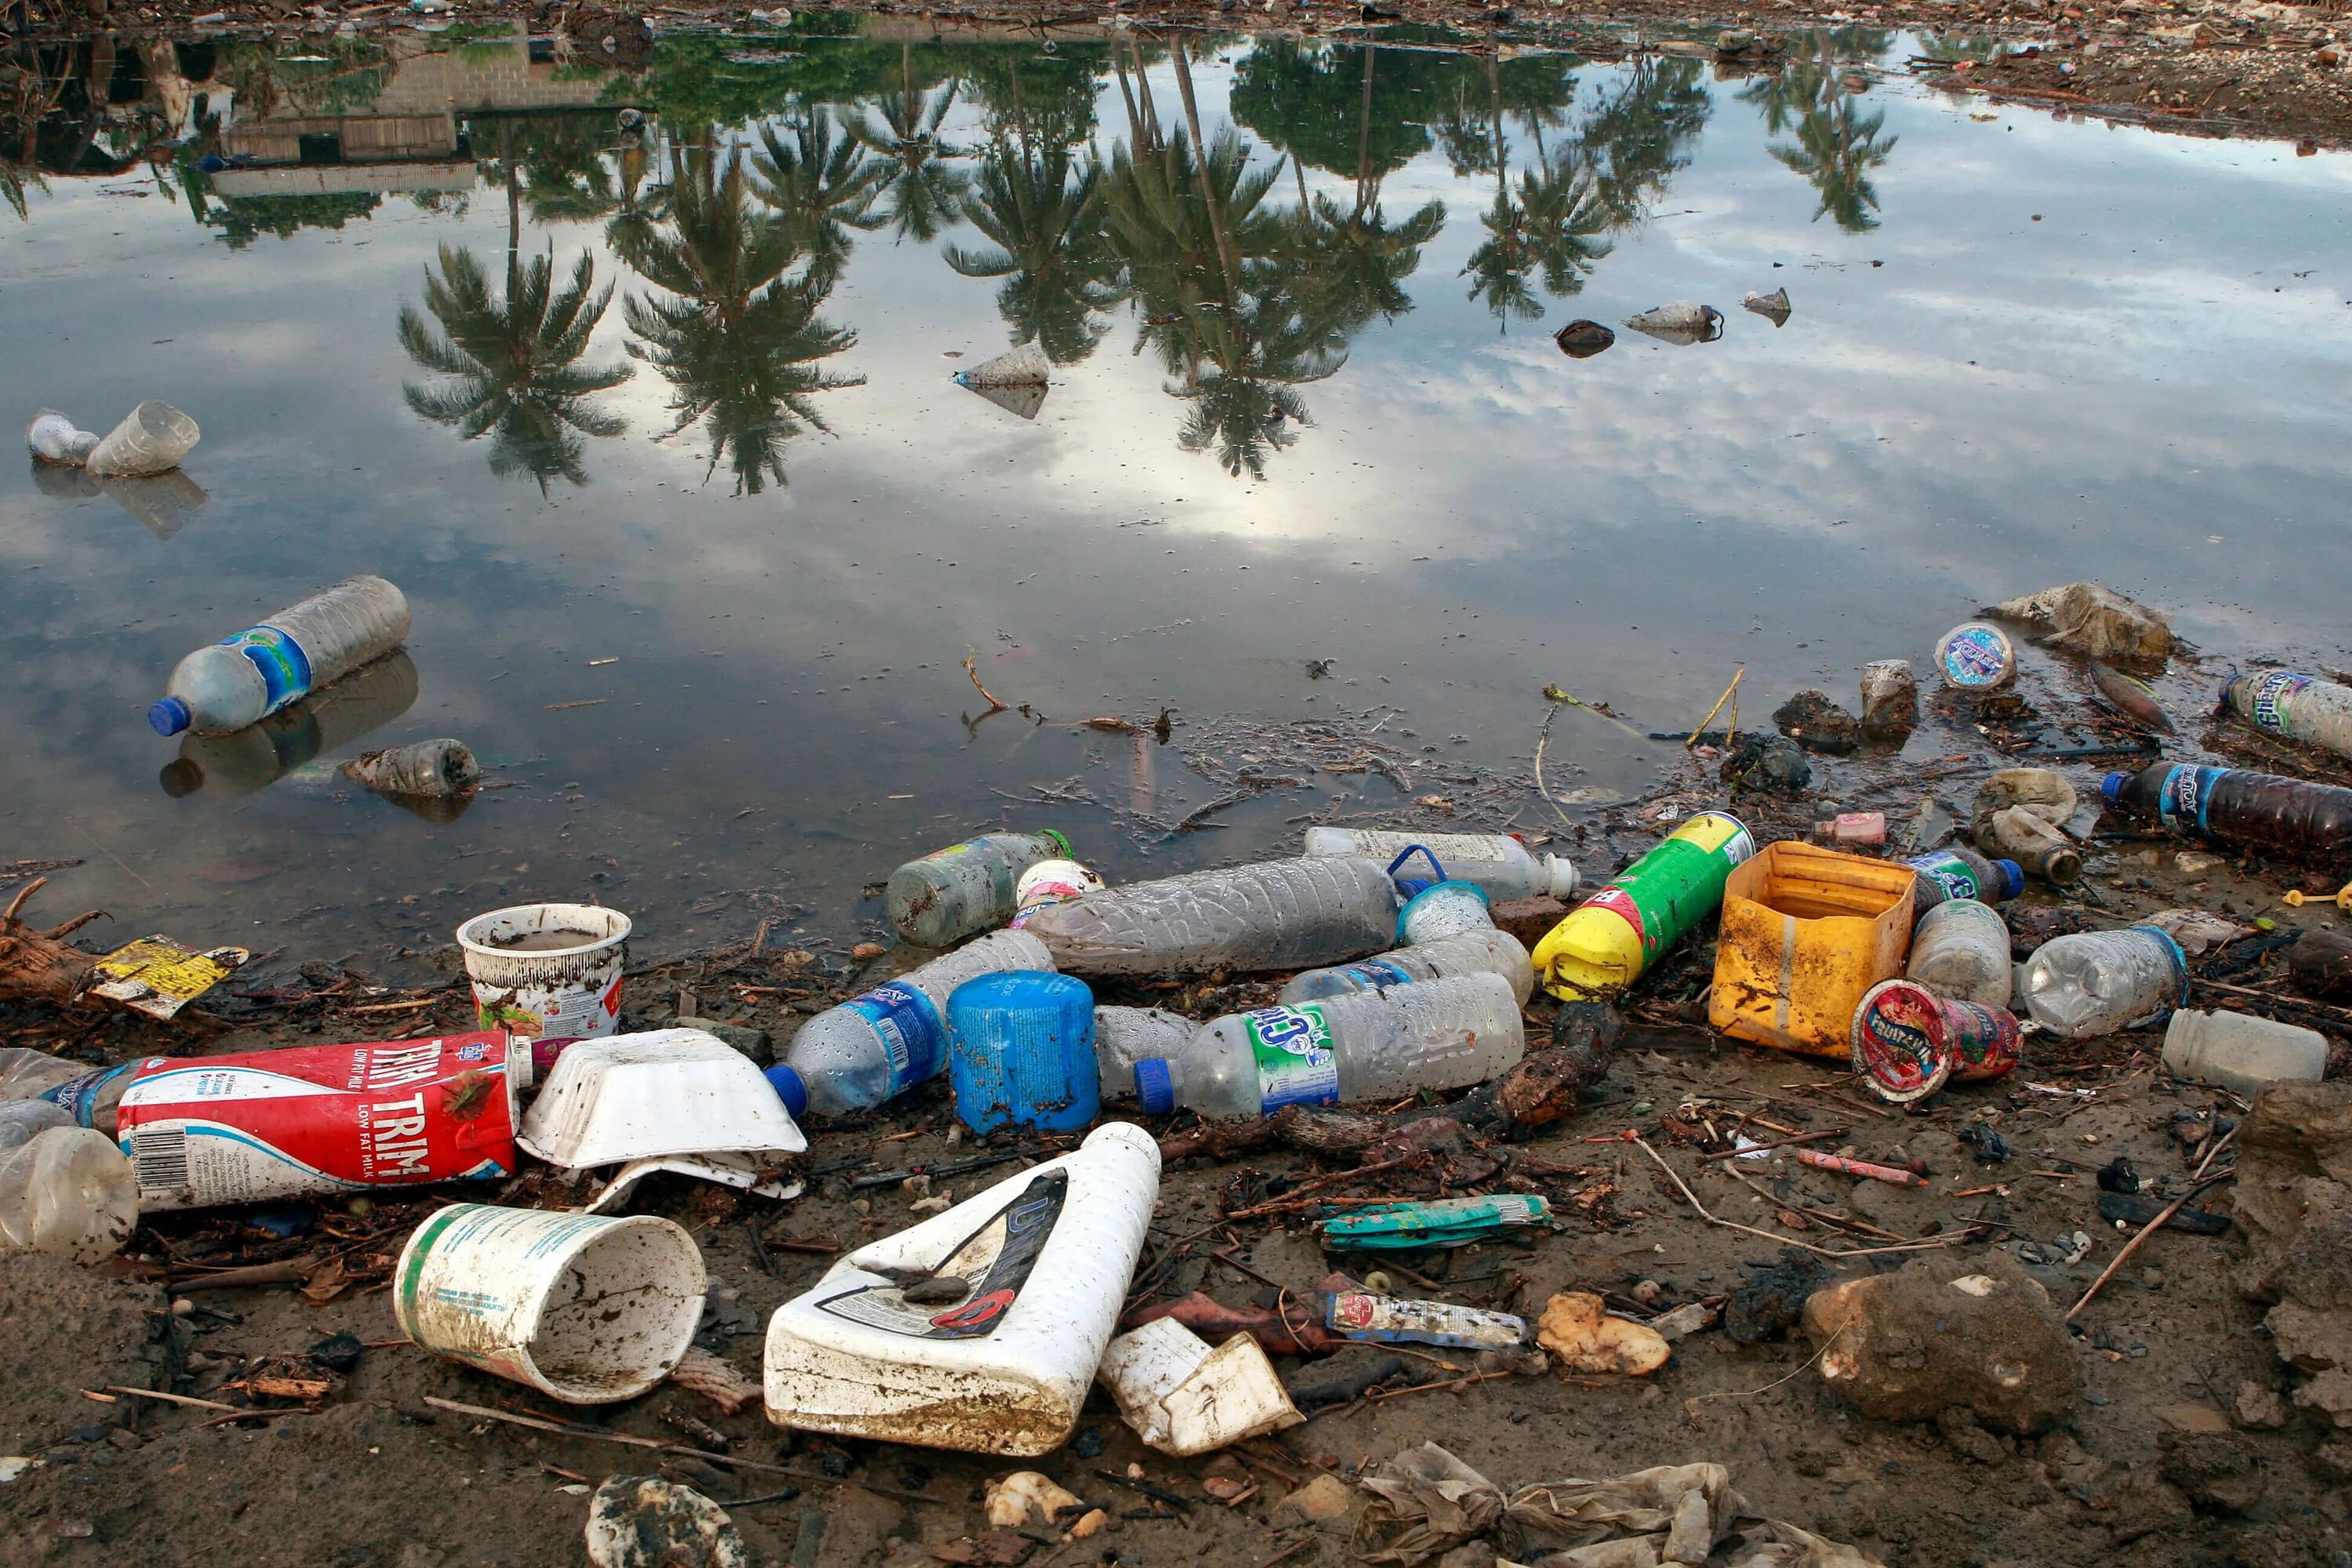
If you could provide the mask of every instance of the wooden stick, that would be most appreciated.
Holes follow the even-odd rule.
[[[2063,1321],[2071,1322],[2150,1236],[2163,1226],[2179,1211],[2210,1186],[2233,1178],[2234,1171],[2214,1179],[2212,1183],[2200,1184],[2192,1187],[2170,1204],[2129,1240],[2068,1312]]]
[[[1968,1233],[1964,1231],[1947,1237],[1873,1248],[1839,1250],[1822,1247],[1801,1239],[1718,1218],[1708,1212],[1680,1176],[1646,1141],[1635,1136],[1632,1140],[1665,1173],[1701,1217],[1716,1225],[1828,1258],[1847,1258],[1901,1251],[1934,1249],[1958,1244]]]
[[[1228,1221],[1257,1217],[1270,1214],[1285,1212],[1298,1205],[1295,1201],[1304,1194],[1324,1187],[1361,1177],[1400,1168],[1412,1163],[1419,1156],[1408,1155],[1356,1168],[1350,1171],[1333,1173],[1304,1183],[1274,1201],[1227,1214],[1223,1218]],[[1383,1199],[1379,1202],[1399,1201]]]
[[[212,1274],[179,1278],[171,1281],[171,1289],[183,1291],[269,1286],[299,1285],[304,1282],[308,1272],[318,1266],[321,1259],[308,1257],[297,1259],[224,1269]]]
[[[1473,1384],[1522,1374],[1507,1370],[1469,1374],[1459,1378],[1417,1384],[1391,1390],[1370,1390],[1361,1396],[1363,1402],[1377,1402],[1435,1389],[1462,1390]]]
[[[224,1403],[162,1391],[142,1389],[122,1385],[106,1385],[106,1393],[160,1401],[180,1405],[240,1414],[247,1413],[235,1406]]]
[[[1315,1542],[1315,1536],[1310,1532],[1291,1543],[1258,1564],[1256,1568],[1273,1568],[1295,1556]]]
[[[1743,1148],[1735,1148],[1704,1155],[1705,1162],[1712,1163],[1750,1155],[1771,1150],[1832,1138],[1843,1138],[1850,1132],[1851,1129],[1835,1129],[1800,1134],[1755,1144]]]
[[[1738,668],[1731,681],[1715,705],[1694,729],[1685,743],[1685,750],[1695,747],[1698,737],[1714,720],[1733,696],[1744,678],[1745,668],[1744,665]],[[1726,751],[1729,750],[1736,737],[1735,733],[1727,731]]]
[[[990,691],[982,681],[976,671],[976,652],[967,654],[961,663],[976,689],[991,705],[990,712],[1008,710],[1008,706]]]
[[[786,1476],[824,1485],[856,1487],[884,1496],[932,1504],[944,1500],[928,1494],[892,1488],[877,1483],[837,1479],[795,1468],[751,1460],[736,1456],[708,1451],[664,1440],[524,1415],[433,1396],[425,1396],[422,1403],[435,1408],[566,1436],[625,1445],[677,1456],[689,1457],[725,1467]]]
[[[425,1008],[436,1005],[441,999],[437,996],[411,1001],[355,1005],[338,1009],[342,1013],[350,1015],[384,1014]]]

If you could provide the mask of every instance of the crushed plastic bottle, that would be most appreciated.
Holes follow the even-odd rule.
[[[44,408],[37,412],[26,429],[26,445],[33,458],[46,464],[83,467],[101,439],[97,434],[78,428],[68,417],[57,410]]]
[[[131,1162],[105,1134],[82,1127],[50,1127],[0,1160],[0,1246],[58,1254],[87,1265],[117,1254],[139,1220],[138,1190]]]
[[[810,1019],[794,1037],[782,1068],[797,1079],[807,1106],[819,1114],[835,1116],[877,1105],[937,1075],[947,1064],[945,1005],[961,984],[983,973],[1055,969],[1054,957],[1032,931],[998,931],[987,935]]]
[[[2172,936],[2155,926],[2137,926],[2120,931],[2063,935],[2042,944],[2025,963],[2019,991],[2033,1019],[2063,1038],[2093,1037],[2160,1022],[2186,998],[2187,963]]]
[[[2172,1076],[2219,1084],[2248,1096],[2271,1084],[2290,1081],[2320,1081],[2326,1074],[2329,1045],[2325,1036],[2307,1028],[2247,1015],[2183,1010],[2174,1013],[2167,1029],[2160,1059]]]
[[[1419,982],[1483,973],[1499,974],[1510,984],[1516,1000],[1524,1005],[1532,992],[1533,972],[1526,948],[1512,935],[1488,925],[1459,934],[1401,948],[1348,965],[1302,972],[1285,985],[1276,999],[1285,1004],[1316,1000]]]
[[[1485,973],[1230,1015],[1203,1026],[1184,1052],[1171,1059],[1136,1064],[1139,1100],[1146,1114],[1164,1114],[1181,1106],[1212,1117],[1265,1116],[1290,1104],[1320,1105],[1461,1087],[1484,1081],[1511,1067],[1525,1055],[1524,1026],[1509,984],[1501,976]]]
[[[1904,862],[1917,874],[1914,905],[1923,912],[1953,899],[1969,899],[1990,904],[2018,897],[2024,889],[2024,870],[2014,860],[1989,858],[1965,847],[1954,846],[1908,858]]]
[[[1755,842],[1744,825],[1726,812],[1697,813],[1570,913],[1538,943],[1531,958],[1539,982],[1553,994],[1567,1002],[1601,998],[1622,991],[1675,942],[1721,905],[1725,885],[1732,870],[1755,854]]]
[[[1017,887],[1023,873],[1043,861],[1068,858],[1072,852],[1067,840],[1055,831],[982,835],[903,864],[890,877],[886,895],[887,918],[903,939],[921,946],[942,949],[969,935],[1005,923],[1018,910]]]
[[[1391,946],[1398,900],[1395,885],[1379,862],[1354,858],[1305,858],[1198,872],[1115,888],[1038,913],[1025,930],[1044,942],[1063,972],[1097,975],[1295,969],[1351,960]]]
[[[1987,1007],[2009,1008],[2011,999],[2014,973],[2008,927],[1998,910],[1969,898],[1941,902],[1921,918],[1914,931],[1906,975],[1942,997],[1969,1002]]]
[[[364,752],[342,763],[341,773],[379,792],[389,795],[445,799],[470,794],[479,785],[483,771],[471,751],[456,739],[442,738]]]
[[[1166,1059],[1181,1052],[1201,1026],[1190,1017],[1160,1009],[1106,1005],[1096,1007],[1094,1036],[1101,1099],[1131,1098],[1135,1092],[1135,1064],[1144,1059]]]
[[[1979,848],[2006,858],[2055,885],[2070,885],[2080,880],[2084,868],[2081,851],[2046,819],[2028,806],[2017,805],[1995,811],[1977,836]]]
[[[220,642],[190,654],[173,669],[165,697],[149,709],[149,722],[161,734],[226,732],[252,724],[397,648],[410,630],[409,608],[399,588],[378,576],[360,575],[346,580]]]
[[[2136,773],[2118,772],[2107,775],[2101,793],[2107,806],[2142,822],[2153,822],[2172,832],[2336,862],[2352,858],[2352,789],[2245,770],[2158,763]]]
[[[2222,689],[2221,705],[2261,731],[2288,741],[2316,745],[2342,756],[2352,757],[2352,687],[2284,669],[2231,675]]]
[[[1416,847],[1423,847],[1439,862],[1447,879],[1475,883],[1496,900],[1545,895],[1565,900],[1574,895],[1580,879],[1573,864],[1549,852],[1538,858],[1515,837],[1502,834],[1416,834],[1382,830],[1317,826],[1306,830],[1303,853],[1310,857],[1359,857],[1387,861]]]
[[[196,422],[184,412],[156,398],[142,401],[91,449],[85,463],[89,472],[100,477],[142,478],[163,474],[177,467],[201,438]]]
[[[1626,318],[1622,325],[1670,344],[1684,346],[1719,340],[1724,331],[1724,318],[1717,309],[1692,300],[1678,300],[1654,307]]]

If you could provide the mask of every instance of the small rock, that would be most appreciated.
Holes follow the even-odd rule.
[[[2158,1411],[2158,1418],[2171,1431],[2194,1435],[2217,1435],[2231,1431],[2230,1422],[2222,1413],[2204,1405],[2191,1403],[2168,1405]]]
[[[1108,1516],[1104,1509],[1097,1507],[1087,1511],[1072,1525],[1068,1533],[1072,1539],[1078,1540],[1087,1539],[1101,1531],[1108,1522]]]
[[[2259,1430],[2275,1430],[2287,1425],[2289,1415],[2285,1402],[2276,1391],[2249,1379],[2239,1384],[2233,1403],[2233,1415],[2240,1426]]]
[[[1781,734],[1811,750],[1838,754],[1854,751],[1858,738],[1858,720],[1818,690],[1803,690],[1786,701],[1772,715]]]
[[[1355,1490],[1333,1475],[1320,1475],[1285,1497],[1270,1511],[1270,1522],[1278,1528],[1292,1524],[1324,1525],[1345,1519],[1356,1504]]]
[[[594,1568],[751,1568],[751,1559],[728,1514],[709,1498],[692,1489],[653,1476],[614,1476],[602,1482],[591,1500],[586,1526],[586,1552]]]
[[[1663,1286],[1654,1279],[1644,1279],[1634,1285],[1629,1293],[1632,1299],[1646,1309],[1656,1310],[1667,1298],[1667,1293]]]
[[[1782,1249],[1778,1262],[1769,1268],[1754,1271],[1748,1281],[1731,1293],[1724,1307],[1723,1321],[1727,1336],[1738,1343],[1751,1344],[1781,1338],[1801,1317],[1806,1301],[1824,1282],[1828,1273],[1819,1258],[1808,1252],[1793,1247]]]
[[[1923,1259],[1893,1273],[1842,1281],[1813,1295],[1803,1310],[1804,1331],[1823,1350],[1819,1365],[1823,1382],[1867,1415],[1892,1420],[1930,1420],[1953,1405],[1968,1407],[1988,1428],[2022,1433],[2039,1432],[2066,1418],[2081,1394],[2080,1353],[2044,1289],[2005,1253],[1973,1258]]]
[[[1811,763],[1794,742],[1777,734],[1769,736],[1746,736],[1718,767],[1719,777],[1737,793],[1752,790],[1769,790],[1791,795],[1802,795],[1811,785],[1812,775]]]
[[[1663,1339],[1671,1343],[1706,1329],[1716,1321],[1716,1312],[1702,1303],[1693,1301],[1653,1320],[1648,1326]]]
[[[952,1199],[944,1194],[917,1200],[909,1204],[908,1209],[911,1214],[929,1215],[942,1213],[952,1205]]]
[[[1051,1524],[1061,1511],[1079,1508],[1082,1500],[1040,1472],[1026,1470],[1013,1473],[989,1485],[985,1499],[986,1518],[992,1528],[1017,1529],[1034,1520]]]
[[[887,950],[881,944],[871,942],[861,942],[855,945],[851,951],[851,957],[854,961],[863,963],[882,957]]]

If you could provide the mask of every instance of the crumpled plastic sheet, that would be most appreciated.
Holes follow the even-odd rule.
[[[1886,1568],[1869,1554],[1782,1521],[1750,1519],[1725,1466],[1707,1462],[1656,1467],[1601,1480],[1576,1479],[1532,1484],[1506,1498],[1487,1479],[1440,1447],[1426,1443],[1386,1461],[1361,1483],[1376,1496],[1360,1519],[1354,1550],[1367,1562],[1412,1568],[1475,1536],[1497,1529],[1510,1546],[1534,1558],[1530,1568],[1698,1568],[1728,1541],[1733,1552],[1723,1568]],[[1496,1568],[1524,1568],[1500,1557]]]

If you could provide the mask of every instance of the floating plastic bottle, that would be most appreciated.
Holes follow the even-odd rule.
[[[77,467],[86,464],[92,451],[99,446],[100,437],[94,433],[78,428],[68,416],[58,411],[45,408],[37,412],[26,428],[26,445],[32,456],[42,463]]]
[[[184,734],[178,757],[164,766],[159,779],[164,794],[178,799],[200,791],[219,797],[239,797],[265,788],[320,757],[341,750],[402,716],[415,704],[418,691],[416,666],[404,651],[396,651],[357,670],[334,686],[270,715],[256,724],[222,735]]]
[[[1115,888],[1043,911],[1025,929],[1044,942],[1062,972],[1096,975],[1302,968],[1351,960],[1391,946],[1399,900],[1394,884],[1379,862],[1353,858],[1306,858],[1199,872]]]
[[[149,709],[149,723],[166,737],[193,729],[205,734],[230,731],[256,722],[398,647],[410,630],[409,608],[399,588],[379,577],[362,574],[346,580],[216,644],[187,655],[173,671],[165,697]]]
[[[2158,763],[2136,773],[2118,772],[2106,776],[2102,792],[2105,805],[2144,822],[2154,822],[2173,832],[2333,861],[2352,858],[2352,789],[2245,770]]]
[[[1965,899],[1990,904],[2015,898],[2024,890],[2024,872],[2014,860],[1989,858],[1966,847],[1955,846],[1908,858],[1905,863],[1917,873],[1914,905],[1923,912],[1948,900]]]
[[[1053,971],[1053,956],[1031,931],[991,933],[810,1019],[792,1040],[784,1068],[798,1079],[808,1108],[820,1114],[835,1115],[874,1106],[937,1075],[947,1062],[945,1007],[957,987],[982,974],[1024,970]],[[790,1103],[790,1089],[778,1086]]]
[[[1516,1000],[1524,1005],[1531,993],[1534,974],[1527,950],[1515,937],[1490,925],[1439,940],[1402,948],[1347,965],[1303,972],[1288,982],[1278,994],[1278,1001],[1288,1004],[1343,995],[1412,983],[1483,973],[1499,974],[1510,984]]]
[[[1922,917],[1914,931],[1906,975],[1940,996],[1990,1007],[2009,1008],[2011,1000],[2014,973],[2009,931],[2000,913],[1988,905],[1969,898],[1944,901]]]
[[[2081,880],[2084,861],[2080,850],[2043,817],[2026,805],[2017,805],[1993,812],[1978,836],[1979,847],[2000,854],[2053,884],[2063,886]]]
[[[888,880],[885,907],[891,924],[905,940],[925,947],[946,948],[965,936],[1005,923],[1017,911],[1017,885],[1023,874],[1041,861],[1068,858],[1071,847],[1057,831],[982,835],[901,865]]]
[[[2121,931],[2063,935],[2042,944],[2026,963],[2019,990],[2034,1020],[2063,1038],[2091,1037],[2158,1023],[2186,998],[2187,962],[2171,935],[2154,926],[2138,926]]]
[[[186,414],[156,398],[142,401],[92,448],[85,463],[89,472],[100,477],[141,478],[163,474],[177,467],[201,437],[197,423]]]
[[[1937,640],[1935,660],[1948,687],[1969,694],[1986,694],[2002,689],[2013,682],[2017,670],[2017,658],[2013,643],[2000,628],[1983,622],[1968,622],[1953,628]]]
[[[2343,756],[2352,757],[2352,688],[2319,678],[2284,669],[2232,675],[2223,687],[2221,704],[2259,730],[2288,741],[2316,745]]]
[[[1095,1120],[1099,1107],[1099,1077],[1093,1037],[1094,1005],[1089,988],[1076,978],[1036,971],[983,974],[957,988],[947,1007],[950,1070],[958,1117],[975,1132],[985,1135],[1002,1125],[1051,1131],[1082,1130]]]
[[[1538,945],[1532,956],[1538,983],[1558,998],[1571,1001],[1604,997],[1624,990],[1667,949],[1721,905],[1725,885],[1732,870],[1756,852],[1753,838],[1738,819],[1719,811],[1696,814],[1566,917]]]
[[[1101,890],[1106,886],[1102,879],[1087,867],[1073,859],[1050,859],[1036,863],[1022,873],[1016,885],[1016,910],[1009,923],[1010,929],[1022,930],[1042,910]]]
[[[1094,1036],[1100,1099],[1133,1098],[1135,1064],[1144,1059],[1165,1059],[1180,1054],[1202,1026],[1190,1017],[1163,1010],[1108,1005],[1095,1008]]]
[[[82,1127],[52,1127],[40,1131],[0,1162],[0,1246],[61,1255],[87,1265],[117,1254],[138,1221],[137,1187],[131,1163],[106,1135]]]
[[[1226,1016],[1204,1026],[1185,1051],[1172,1059],[1137,1063],[1138,1097],[1146,1114],[1163,1114],[1181,1106],[1211,1117],[1266,1115],[1290,1104],[1319,1105],[1461,1087],[1484,1081],[1517,1062],[1525,1054],[1524,1026],[1509,984],[1496,974],[1480,973]]]
[[[1423,834],[1317,826],[1305,831],[1304,854],[1312,857],[1359,857],[1387,861],[1419,845],[1438,861],[1448,879],[1475,883],[1496,900],[1546,895],[1565,900],[1574,895],[1580,879],[1573,864],[1549,852],[1538,858],[1515,837],[1500,834]]]
[[[2247,1015],[2182,1010],[2174,1014],[2168,1026],[2160,1058],[2167,1071],[2174,1076],[2218,1084],[2248,1096],[2273,1083],[2322,1080],[2329,1054],[2326,1037],[2311,1029]]]

